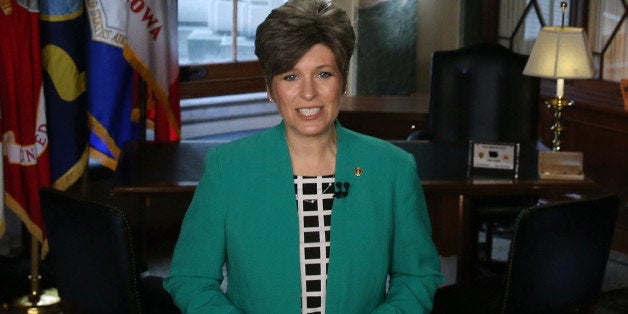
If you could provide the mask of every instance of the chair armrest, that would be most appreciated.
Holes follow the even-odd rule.
[[[410,133],[406,139],[406,140],[410,141],[417,140],[431,140],[432,138],[432,134],[427,130],[414,130],[414,131]]]

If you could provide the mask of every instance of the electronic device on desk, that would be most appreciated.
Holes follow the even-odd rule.
[[[539,177],[542,179],[552,179],[575,180],[584,180],[583,163],[583,154],[579,152],[547,151],[540,151],[538,161]]]

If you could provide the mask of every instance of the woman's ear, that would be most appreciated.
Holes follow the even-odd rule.
[[[267,84],[266,87],[267,95],[269,102],[274,102],[273,99],[270,87]]]

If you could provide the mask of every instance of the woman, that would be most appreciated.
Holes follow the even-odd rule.
[[[186,215],[175,251],[169,276],[164,284],[183,313],[206,313],[429,313],[434,292],[442,280],[438,256],[431,238],[430,223],[413,156],[389,143],[347,130],[336,121],[341,94],[346,90],[349,62],[354,48],[355,36],[345,12],[322,0],[292,0],[272,12],[257,29],[255,45],[266,81],[269,98],[276,103],[283,120],[280,124],[262,133],[211,149],[206,156],[204,173]],[[226,294],[221,289],[224,262],[229,276]]]

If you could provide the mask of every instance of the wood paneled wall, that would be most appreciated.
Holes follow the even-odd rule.
[[[603,187],[606,191],[618,194],[622,199],[622,204],[616,228],[613,248],[628,254],[628,112],[624,110],[619,84],[594,80],[590,81],[574,81],[565,86],[565,99],[576,101],[572,106],[564,110],[564,123],[566,128],[562,136],[563,151],[579,151],[584,153],[584,173]],[[544,142],[550,148],[554,132],[549,129],[554,122],[553,110],[540,103],[540,116],[539,131]],[[543,98],[551,98],[555,91],[555,82],[543,80],[542,91]]]

